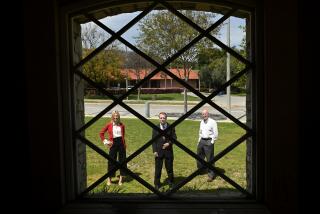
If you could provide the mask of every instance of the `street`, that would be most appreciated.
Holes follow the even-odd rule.
[[[168,101],[164,102],[157,101],[155,102],[150,102],[149,111],[148,113],[147,108],[149,107],[145,104],[139,104],[125,103],[129,106],[144,117],[149,113],[149,118],[157,118],[159,112],[166,112],[169,118],[175,119],[180,117],[183,115],[184,107],[183,102],[172,102]],[[246,108],[245,103],[245,96],[231,96],[231,106],[230,113],[236,118],[241,118],[242,123],[246,121],[245,112]],[[100,100],[100,101],[91,102],[87,101],[85,103],[85,116],[94,116],[101,112],[105,108],[109,106],[113,101]],[[188,119],[201,119],[201,112],[204,107],[208,109],[212,117],[217,120],[228,120],[225,116],[211,106],[211,105],[206,104],[200,108]],[[220,95],[215,97],[212,101],[224,109],[225,111],[229,112],[226,95]],[[136,117],[121,106],[116,106],[110,111],[103,116],[106,117],[110,117],[113,110],[119,110],[121,117]],[[188,111],[197,104],[197,102],[188,102]]]

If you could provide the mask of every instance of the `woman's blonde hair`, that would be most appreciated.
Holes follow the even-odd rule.
[[[112,119],[115,117],[113,116],[117,114],[119,117],[120,120],[120,113],[116,110],[115,109],[112,113],[111,119]]]

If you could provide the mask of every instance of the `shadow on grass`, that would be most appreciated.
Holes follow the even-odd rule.
[[[225,170],[224,169],[219,167],[215,167],[215,169],[219,172],[223,174],[225,173]],[[208,174],[208,169],[204,169],[205,170],[201,170],[199,173],[199,175],[203,175]]]
[[[124,182],[128,183],[136,179],[132,178],[130,174],[126,175],[124,178]],[[141,173],[133,173],[136,175],[140,177]]]
[[[173,193],[168,197],[175,198],[186,198],[203,199],[218,198],[216,199],[223,198],[229,199],[236,198],[243,198],[246,196],[238,190],[234,188],[230,187],[220,187],[209,189],[199,189],[199,184],[190,185],[190,183],[186,183],[189,185],[182,186],[178,191]],[[119,198],[135,199],[139,198],[144,199],[156,199],[159,197],[153,193],[133,193],[125,192],[122,186],[114,185],[108,186],[104,185],[101,192],[91,195],[88,197],[103,198]],[[168,178],[166,178],[161,182],[159,191],[163,193],[170,191],[169,185]],[[174,176],[174,182],[173,187],[181,182],[189,176]],[[129,183],[136,180],[129,175],[124,177],[124,183]],[[214,167],[221,173],[225,173],[225,169],[218,167]],[[198,175],[206,175],[208,171],[204,170]],[[211,182],[214,183],[216,179],[219,179],[219,175]],[[139,176],[143,173],[134,173]],[[114,180],[114,183],[118,182],[118,180]],[[193,178],[197,180],[197,177]],[[161,176],[166,176],[165,174]]]
[[[193,186],[186,186],[173,193],[172,196],[174,198],[185,198],[204,199],[212,199],[210,198],[225,199],[244,198],[247,196],[238,190],[233,188],[223,187],[215,188],[210,190],[208,189],[204,190],[200,190]]]

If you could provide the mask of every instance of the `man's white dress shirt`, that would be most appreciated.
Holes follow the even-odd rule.
[[[218,138],[218,132],[217,125],[216,121],[210,118],[209,117],[206,121],[202,120],[200,124],[199,135],[199,136],[198,142],[200,142],[201,138],[211,138],[211,142],[213,145],[214,141]]]

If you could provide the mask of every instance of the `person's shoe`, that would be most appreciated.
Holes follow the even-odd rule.
[[[123,183],[123,177],[121,176],[120,175],[118,184],[120,187]]]
[[[204,175],[208,173],[207,170],[204,169],[197,172],[199,173],[196,174],[200,175]]]
[[[173,183],[169,183],[169,189],[171,190],[173,187]]]
[[[110,186],[111,184],[111,179],[109,177],[107,180],[107,186]]]
[[[214,177],[208,177],[207,182],[212,182],[214,179]]]

